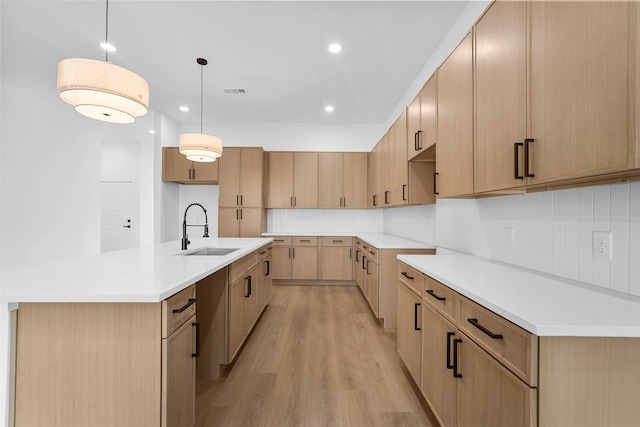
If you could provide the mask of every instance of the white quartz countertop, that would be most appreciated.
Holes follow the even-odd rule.
[[[379,249],[436,249],[435,245],[412,240],[388,234],[380,233],[351,233],[339,232],[335,233],[327,232],[295,233],[286,232],[278,233],[268,232],[261,235],[267,237],[284,236],[314,236],[323,237],[334,236],[338,237],[347,236],[351,236],[356,237]]]
[[[398,255],[400,260],[532,333],[541,336],[640,337],[640,298],[605,289],[483,259],[467,255]]]
[[[254,251],[273,240],[269,238],[202,238],[193,240],[187,251],[180,251],[181,241],[176,241],[124,250],[48,263],[22,268],[2,271],[2,286],[0,290],[0,301],[8,303],[33,302],[159,302]],[[179,254],[191,252],[202,247],[235,248],[239,249],[225,256],[183,256]]]

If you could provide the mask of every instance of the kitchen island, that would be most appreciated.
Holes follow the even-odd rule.
[[[181,251],[178,241],[85,257],[3,272],[3,285],[0,300],[15,307],[12,330],[14,353],[15,392],[10,411],[15,425],[93,425],[134,425],[138,426],[189,425],[193,424],[196,362],[209,373],[232,361],[266,304],[270,291],[268,276],[271,238],[214,238],[194,240],[188,251]],[[234,249],[226,255],[187,255],[203,248],[215,248],[209,252],[220,253],[220,249]],[[233,289],[239,289],[239,306],[233,298]],[[199,316],[196,322],[196,298]],[[228,347],[232,336],[234,348]]]

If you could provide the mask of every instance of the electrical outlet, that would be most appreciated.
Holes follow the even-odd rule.
[[[505,227],[505,243],[507,247],[514,247],[515,239],[515,234],[514,227]]]
[[[603,232],[593,231],[593,257],[599,259],[612,260],[612,232]]]

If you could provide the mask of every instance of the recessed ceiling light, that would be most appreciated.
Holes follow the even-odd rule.
[[[187,112],[189,111],[189,108],[186,106],[181,106],[179,107],[180,111]]]
[[[116,51],[116,47],[113,45],[108,43],[102,42],[104,43],[100,43],[100,47],[105,50],[109,52],[113,52]]]
[[[333,53],[337,53],[341,51],[342,50],[342,46],[341,45],[337,43],[334,43],[329,45],[328,50]]]
[[[330,105],[326,105],[328,106],[325,106],[324,110],[327,112],[332,112],[334,111],[334,107]]]
[[[152,129],[148,131],[148,133],[153,135],[154,133],[155,135],[155,130]]]

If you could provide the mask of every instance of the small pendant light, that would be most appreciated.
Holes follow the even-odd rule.
[[[179,144],[179,150],[181,154],[185,155],[188,160],[199,162],[212,162],[222,156],[222,140],[218,137],[207,135],[202,133],[203,114],[203,72],[204,66],[208,64],[207,60],[203,58],[197,58],[197,62],[201,67],[201,94],[200,117],[200,133],[190,133],[180,135]]]
[[[140,76],[124,68],[108,63],[108,49],[104,61],[79,58],[65,59],[59,63],[57,85],[61,99],[74,106],[77,112],[94,119],[114,123],[133,123],[137,117],[144,115],[148,112],[149,96],[149,88],[147,82]],[[106,31],[105,44],[108,44],[108,26],[109,4],[106,0]]]

